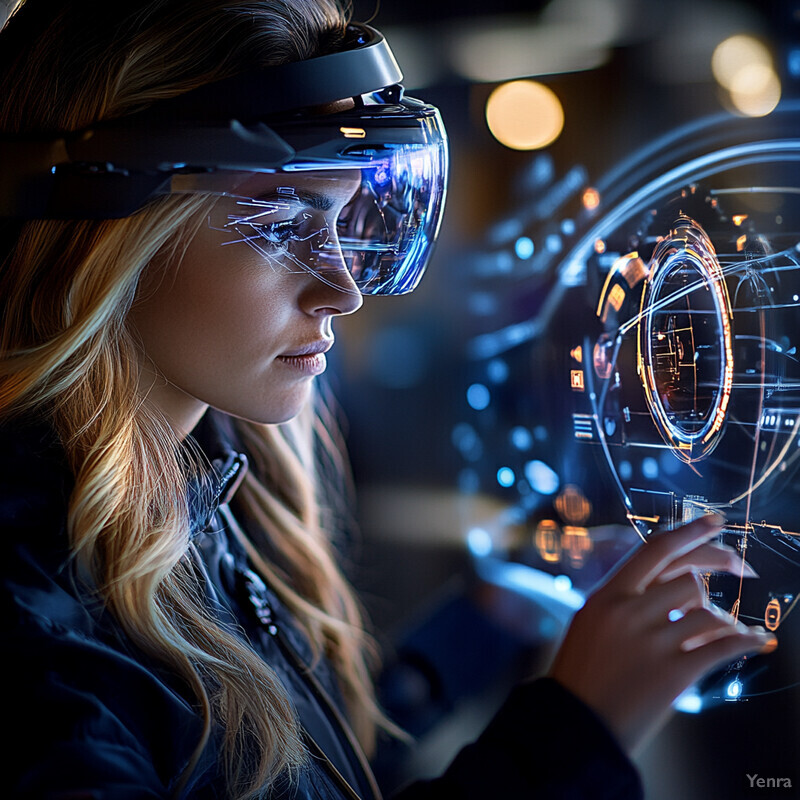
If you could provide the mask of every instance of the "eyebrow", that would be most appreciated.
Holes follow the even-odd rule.
[[[333,201],[331,197],[322,193],[300,189],[295,189],[291,194],[283,193],[278,189],[269,191],[258,195],[254,200],[268,202],[281,201],[296,204],[301,204],[320,211],[329,211],[333,206]]]

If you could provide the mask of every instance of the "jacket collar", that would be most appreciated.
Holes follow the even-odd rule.
[[[230,502],[245,476],[248,468],[247,456],[234,447],[239,444],[232,419],[222,413],[209,409],[192,432],[192,437],[205,455],[209,466],[207,471],[190,479],[188,489],[188,497],[190,517],[190,538],[194,539],[209,527],[219,507]]]

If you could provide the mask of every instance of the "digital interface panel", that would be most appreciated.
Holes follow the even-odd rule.
[[[796,637],[800,578],[800,144],[797,107],[788,105],[766,119],[746,120],[717,117],[671,133],[633,156],[590,189],[565,191],[570,175],[547,185],[558,218],[548,221],[544,211],[515,228],[511,261],[500,258],[500,247],[479,259],[473,305],[490,309],[478,314],[471,350],[475,365],[467,398],[475,417],[454,432],[454,443],[469,464],[462,473],[462,488],[491,489],[507,503],[494,519],[481,522],[494,551],[510,562],[568,578],[574,587],[586,588],[632,540],[610,523],[627,521],[633,541],[715,511],[727,519],[721,536],[761,577],[704,575],[709,599],[747,624],[761,624],[783,640]],[[694,688],[697,703],[741,701],[797,685],[796,666],[761,657],[736,661]],[[519,250],[525,239],[545,245],[534,255]],[[484,454],[480,460],[469,455],[478,446]]]

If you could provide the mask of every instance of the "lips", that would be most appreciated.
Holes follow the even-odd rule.
[[[320,374],[326,370],[327,362],[324,353],[333,345],[333,338],[314,341],[306,345],[302,345],[286,353],[277,356],[277,361],[288,367],[297,375],[304,377],[312,377]]]
[[[311,356],[327,352],[332,347],[334,339],[328,339],[318,340],[308,344],[299,347],[285,353],[279,355],[280,358],[293,358],[307,356]]]

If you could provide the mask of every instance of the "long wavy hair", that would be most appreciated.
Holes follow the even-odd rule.
[[[225,730],[221,756],[231,796],[250,797],[303,763],[305,755],[293,709],[276,674],[244,642],[223,628],[203,606],[189,538],[187,491],[192,453],[163,417],[147,406],[137,389],[142,354],[126,322],[143,270],[155,259],[179,260],[210,200],[200,195],[160,198],[132,216],[119,220],[6,222],[0,229],[0,419],[22,412],[50,419],[64,447],[75,479],[68,512],[68,530],[78,572],[99,595],[129,637],[139,648],[190,684],[205,725],[192,762],[176,780],[177,794],[190,776],[216,723]],[[305,59],[337,48],[349,13],[337,0],[144,0],[114,4],[97,0],[27,0],[0,33],[0,130],[6,133],[64,131],[135,112],[156,101],[254,67]],[[291,422],[273,427],[237,421],[238,431],[255,464],[236,498],[264,540],[243,542],[256,566],[291,609],[317,652],[328,657],[336,670],[354,730],[368,753],[373,746],[377,726],[391,727],[376,706],[368,670],[368,645],[358,604],[337,563],[323,525],[314,449],[326,447],[330,458],[340,459],[340,443],[332,421],[311,407]],[[266,541],[275,557],[264,557]]]

